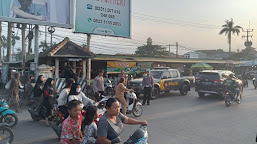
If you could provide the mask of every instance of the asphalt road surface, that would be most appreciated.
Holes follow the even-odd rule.
[[[152,101],[150,106],[144,106],[144,110],[143,115],[138,119],[147,120],[149,124],[148,128],[149,138],[149,144],[252,144],[256,143],[257,125],[257,88],[256,91],[250,83],[249,88],[244,88],[242,104],[233,103],[229,108],[225,106],[224,100],[220,100],[217,96],[210,95],[200,99],[193,88],[186,96],[182,96],[177,92],[172,92],[169,94],[162,94],[162,96],[157,99]],[[25,109],[22,113],[18,113],[19,121],[18,125],[14,128],[15,136],[14,144],[58,144],[59,140],[52,129],[44,125],[44,121],[36,122],[32,121],[29,114]],[[127,140],[130,134],[131,134],[140,126],[130,126],[126,125],[121,137],[123,140]],[[134,118],[133,114],[129,116]]]

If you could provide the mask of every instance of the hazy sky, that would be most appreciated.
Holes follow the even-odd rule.
[[[191,48],[179,48],[179,54],[199,49],[217,49],[221,48],[228,52],[227,36],[218,34],[222,28],[221,27],[225,22],[225,20],[233,18],[236,25],[240,25],[246,30],[249,26],[249,19],[251,23],[251,29],[254,29],[252,41],[253,41],[253,47],[257,47],[257,0],[132,0],[132,39],[115,38],[111,37],[97,36],[92,36],[92,51],[96,53],[114,54],[117,53],[133,53],[136,48],[146,43],[146,39],[150,36],[153,40],[153,44],[161,45],[165,46],[169,44],[175,44],[176,40],[181,45]],[[54,34],[54,41],[58,42],[67,36],[76,43],[81,44],[86,42],[86,35],[78,34],[73,34],[71,30],[57,28],[56,32]],[[245,39],[242,39],[242,35],[247,34],[241,32],[239,36],[233,36],[232,43],[232,51],[240,50],[244,48]],[[44,34],[42,31],[40,39],[44,40]],[[175,47],[171,47],[171,51],[175,53]],[[44,26],[39,29],[44,32]],[[6,32],[6,28],[4,28],[4,35]],[[48,34],[48,42],[50,42],[49,36]]]

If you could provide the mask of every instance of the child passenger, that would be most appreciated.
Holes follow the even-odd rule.
[[[98,117],[98,108],[95,106],[89,106],[87,109],[85,119],[85,133],[82,141],[81,144],[94,144],[98,142],[96,142],[97,140],[97,126],[95,122],[95,121]]]
[[[81,107],[81,102],[77,100],[73,100],[68,103],[68,112],[70,116],[66,119],[65,120],[63,123],[61,138],[60,137],[61,144],[78,144],[81,142],[82,136],[81,132],[82,116],[81,112],[82,108]]]

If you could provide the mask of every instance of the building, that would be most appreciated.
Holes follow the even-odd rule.
[[[188,52],[184,54],[184,58],[193,59],[206,59],[206,54],[201,52]]]

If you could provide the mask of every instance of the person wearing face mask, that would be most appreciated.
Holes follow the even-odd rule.
[[[87,106],[89,104],[93,104],[94,102],[94,101],[87,97],[85,95],[81,90],[81,85],[77,83],[74,83],[71,88],[68,98],[68,102],[72,101],[73,100],[77,100],[83,103],[84,106]]]

